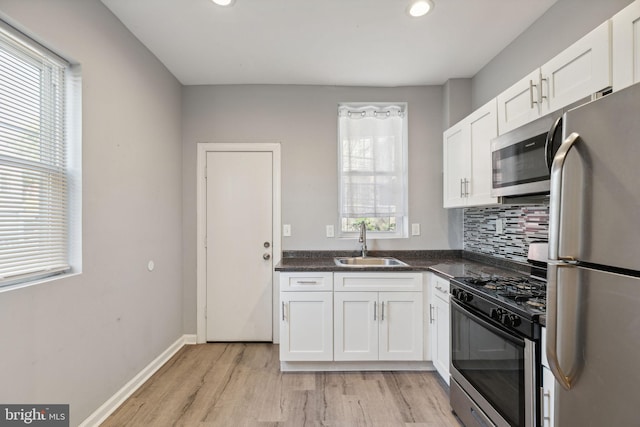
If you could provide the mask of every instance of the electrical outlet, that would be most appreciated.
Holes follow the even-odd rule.
[[[334,226],[332,225],[327,225],[326,228],[326,237],[329,238],[333,238],[334,236]]]
[[[504,232],[504,221],[502,218],[498,218],[497,220],[496,218],[496,223],[495,234],[498,235],[502,235]]]
[[[290,237],[291,235],[291,225],[289,224],[283,224],[282,231],[284,237]]]
[[[415,223],[417,224],[412,224],[411,231],[412,236],[418,236],[421,234],[420,225],[419,223]]]

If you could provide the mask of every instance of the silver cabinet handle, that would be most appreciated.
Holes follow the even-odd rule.
[[[263,254],[263,259],[265,260],[269,260],[271,257],[271,255],[267,253]]]
[[[534,104],[538,104],[538,100],[534,100],[534,93],[533,88],[536,87],[537,89],[537,85],[533,84],[533,80],[530,80],[530,108],[532,109],[534,108]]]
[[[562,261],[573,261],[573,257],[564,257],[559,255],[562,188],[562,178],[565,161],[569,152],[579,138],[579,134],[574,132],[569,135],[562,143],[553,161],[551,171],[551,177],[549,227],[549,253],[547,295],[547,339],[546,352],[551,372],[564,389],[570,390],[576,374],[565,374],[560,366],[557,351],[557,332],[558,328],[557,321],[557,278],[559,268],[563,265]]]
[[[463,198],[464,196],[464,181],[461,177],[460,182],[460,197]]]
[[[432,324],[433,324],[434,319],[433,316],[433,305],[431,304],[429,304],[429,323]]]
[[[377,319],[377,302],[374,301],[374,321],[378,320]]]
[[[436,285],[435,289],[445,294],[449,292],[445,289],[437,285]]]
[[[469,185],[470,181],[469,180],[465,178],[465,197],[469,197]]]
[[[382,302],[381,313],[381,321],[384,321],[384,312],[385,304],[386,303]]]
[[[315,284],[319,283],[317,281],[305,280],[300,280],[296,282],[299,284]]]
[[[544,99],[548,99],[548,97],[544,95],[543,84],[543,82],[547,82],[547,87],[549,91],[548,79],[547,78],[543,78],[541,74],[540,77],[540,91],[539,89],[540,97],[541,104]]]
[[[285,303],[283,300],[282,305],[282,321],[285,321]]]

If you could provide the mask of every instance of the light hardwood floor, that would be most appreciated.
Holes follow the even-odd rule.
[[[145,426],[194,426],[198,427],[229,426],[289,426],[294,427],[311,426],[353,427],[364,426],[387,427],[444,427],[461,425],[450,412],[447,392],[434,372],[378,372],[284,373],[279,370],[278,346],[270,344],[237,344],[217,343],[185,346],[104,422],[102,427]]]

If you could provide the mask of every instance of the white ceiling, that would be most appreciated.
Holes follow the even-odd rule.
[[[236,0],[232,8],[222,8],[208,0],[101,0],[159,59],[184,85],[215,84],[288,84],[376,86],[440,85],[450,78],[470,78],[554,4],[557,0],[435,0],[433,12],[423,18],[410,18],[406,12],[407,0]]]

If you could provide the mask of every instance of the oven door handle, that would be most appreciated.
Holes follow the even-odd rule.
[[[482,317],[475,313],[471,308],[463,306],[456,300],[453,297],[451,300],[454,304],[454,308],[456,308],[460,311],[466,316],[471,318],[475,321],[506,340],[516,344],[521,347],[525,347],[525,340],[510,333],[506,331],[501,327],[497,324]]]

